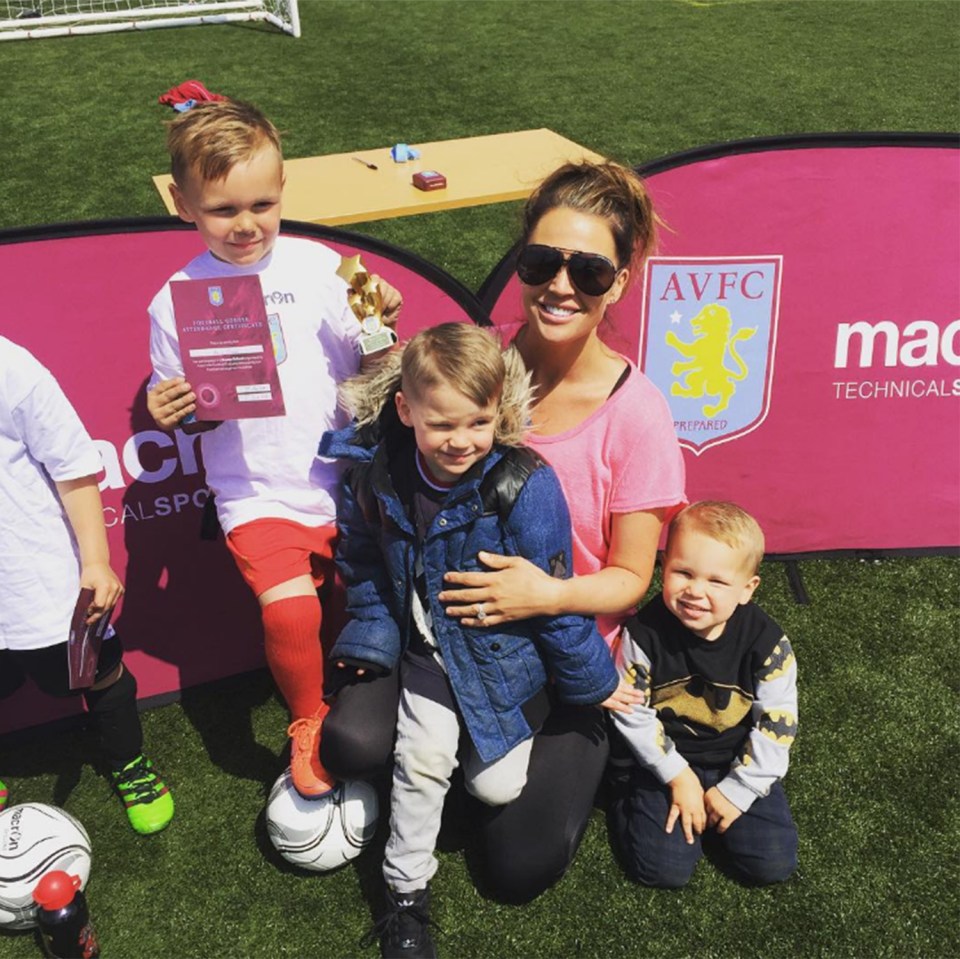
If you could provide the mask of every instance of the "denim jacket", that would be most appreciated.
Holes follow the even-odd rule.
[[[446,571],[479,571],[478,551],[523,556],[554,576],[570,576],[571,542],[569,512],[555,472],[527,448],[498,445],[451,489],[424,537],[422,552],[433,630],[456,701],[474,745],[483,762],[492,762],[533,734],[522,707],[542,691],[549,677],[561,702],[584,705],[603,702],[619,684],[612,658],[592,619],[577,615],[542,616],[486,628],[468,628],[446,613],[437,599]],[[341,531],[337,562],[347,588],[349,619],[331,654],[390,668],[395,667],[415,628],[411,614],[417,535],[391,479],[391,468],[412,468],[413,431],[395,421],[388,441],[365,447],[355,426],[324,435],[320,454],[349,460],[337,522]],[[502,497],[499,508],[483,495],[482,480],[505,458],[512,458],[512,488],[492,491]]]

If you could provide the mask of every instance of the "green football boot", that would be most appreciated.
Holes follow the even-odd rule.
[[[110,777],[113,786],[124,804],[130,823],[135,831],[144,835],[162,831],[174,816],[174,800],[167,787],[154,770],[152,762],[141,754],[122,768],[111,772]]]

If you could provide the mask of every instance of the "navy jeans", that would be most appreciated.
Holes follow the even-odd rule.
[[[691,845],[686,842],[680,822],[675,824],[671,834],[664,832],[670,805],[670,789],[645,770],[635,766],[631,769],[629,780],[614,788],[611,806],[612,829],[623,856],[625,868],[634,879],[645,885],[666,888],[682,887],[688,882],[703,853],[702,839],[719,847],[720,859],[739,880],[754,885],[775,883],[786,880],[796,869],[798,838],[783,786],[777,781],[766,798],[759,798],[722,835],[710,828]],[[706,791],[726,776],[726,770],[692,767]]]

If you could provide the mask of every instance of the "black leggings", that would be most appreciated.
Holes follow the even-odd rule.
[[[493,895],[501,901],[518,904],[534,899],[561,878],[574,858],[588,821],[609,753],[606,724],[601,708],[555,706],[534,741],[527,782],[519,797],[506,807],[481,807],[480,832],[487,877]],[[386,676],[359,681],[340,690],[324,723],[320,754],[322,763],[334,776],[345,779],[372,778],[391,765],[399,694],[397,671]]]
[[[113,767],[123,766],[142,752],[142,729],[136,703],[137,687],[135,678],[124,665],[118,678],[108,686],[97,690],[70,690],[66,642],[44,648],[29,650],[0,650],[0,699],[13,694],[29,677],[46,694],[58,698],[82,695],[96,727],[104,759]],[[119,639],[115,634],[103,642],[98,662],[95,683],[102,682],[122,663],[122,647]]]

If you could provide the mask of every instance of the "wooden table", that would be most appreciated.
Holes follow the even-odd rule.
[[[542,178],[566,160],[602,160],[600,156],[548,129],[538,129],[411,145],[421,152],[419,159],[397,164],[390,158],[390,147],[285,161],[286,182],[283,199],[283,216],[289,219],[333,225],[352,223],[525,198]],[[426,192],[418,189],[410,182],[414,173],[434,169],[447,177],[447,188]],[[171,215],[176,213],[168,189],[170,175],[153,176],[154,183]],[[355,158],[374,164],[378,169],[370,169]]]

